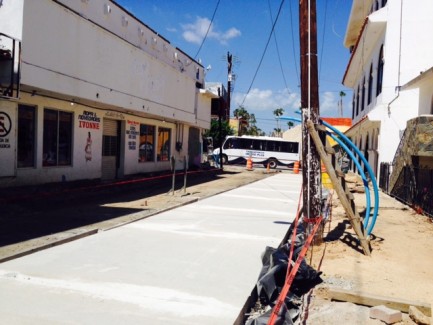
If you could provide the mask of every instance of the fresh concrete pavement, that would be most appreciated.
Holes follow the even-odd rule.
[[[261,254],[267,246],[276,247],[284,236],[296,213],[302,179],[301,175],[289,173],[278,173],[259,181],[221,194],[107,231],[103,231],[88,237],[0,264],[0,311],[3,324],[232,324],[254,286],[261,268]]]

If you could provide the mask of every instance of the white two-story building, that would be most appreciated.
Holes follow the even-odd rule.
[[[186,156],[190,164],[200,164],[202,131],[210,126],[211,99],[218,96],[204,89],[204,67],[168,41],[114,1],[106,0],[2,0],[0,4],[0,186],[31,184],[69,180],[122,177],[126,175],[170,169],[171,156],[181,163]],[[179,169],[184,165],[177,163]]]
[[[429,70],[433,65],[433,44],[431,37],[433,30],[433,0],[353,0],[352,8],[347,27],[344,44],[352,53],[343,80],[344,85],[353,89],[352,114],[353,126],[346,133],[364,153],[378,177],[381,162],[392,163],[409,120],[424,114],[432,114],[433,87],[426,87],[421,97],[420,88],[412,80],[418,80],[420,75]]]

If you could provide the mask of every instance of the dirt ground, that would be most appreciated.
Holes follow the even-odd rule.
[[[309,250],[308,263],[323,272],[322,277],[324,282],[313,290],[310,299],[307,316],[304,317],[304,324],[384,324],[382,321],[369,319],[369,308],[346,302],[334,302],[329,300],[329,288],[337,288],[395,299],[426,303],[431,306],[433,302],[433,229],[432,219],[415,213],[414,210],[385,194],[381,192],[379,197],[380,205],[377,221],[371,237],[372,255],[368,257],[351,247],[348,240],[354,233],[347,221],[344,211],[334,193],[333,198],[332,220],[325,225],[324,237],[326,242]],[[359,193],[354,193],[356,205],[359,212],[365,209],[365,194]],[[403,321],[398,324],[414,324],[407,314],[403,314]]]

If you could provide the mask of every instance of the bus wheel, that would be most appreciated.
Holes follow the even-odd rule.
[[[222,162],[223,164],[227,164],[228,163],[228,159],[227,155],[223,154],[222,157]]]
[[[278,164],[276,160],[274,159],[269,159],[268,162],[269,166],[271,169],[275,169],[276,168]]]

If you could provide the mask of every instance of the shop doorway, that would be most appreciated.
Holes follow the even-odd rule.
[[[108,119],[103,119],[103,134],[102,151],[101,174],[101,179],[106,180],[114,179],[118,177],[118,170],[120,166],[120,121]]]

